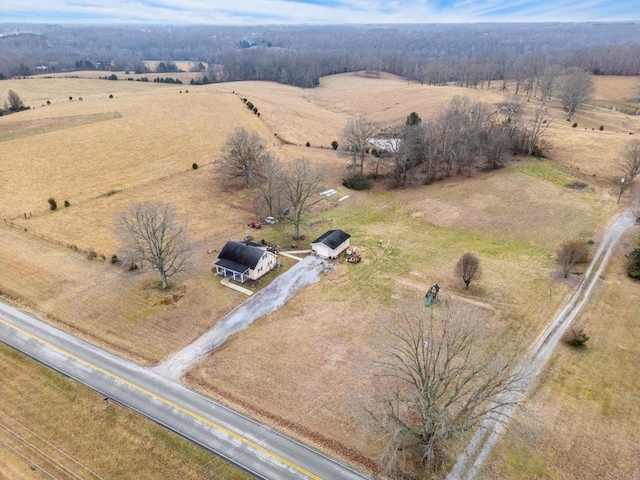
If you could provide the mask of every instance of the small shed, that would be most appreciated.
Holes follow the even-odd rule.
[[[311,248],[313,252],[319,256],[329,259],[336,258],[345,250],[350,246],[350,235],[342,230],[338,229],[334,230],[330,230],[326,232],[311,243]]]
[[[267,250],[267,246],[250,242],[244,242],[228,241],[220,252],[217,262],[215,264],[216,274],[221,276],[230,277],[234,280],[244,283],[247,279],[256,280],[267,273],[275,267],[277,262],[277,256],[272,252]]]

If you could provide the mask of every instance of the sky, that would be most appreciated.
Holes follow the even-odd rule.
[[[465,23],[488,22],[615,22],[640,21],[640,0],[0,0],[0,22],[37,23],[112,24],[166,24],[177,25],[200,24],[227,25],[277,24],[369,24],[392,23]]]

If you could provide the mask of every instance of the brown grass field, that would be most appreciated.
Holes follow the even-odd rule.
[[[496,104],[505,97],[497,88],[489,90],[420,86],[386,74],[377,79],[344,73],[323,79],[317,89],[303,89],[261,82],[187,86],[77,78],[44,78],[3,81],[2,87],[15,90],[32,110],[0,118],[0,219],[0,293],[55,324],[136,361],[151,365],[193,340],[244,299],[221,285],[209,271],[224,241],[257,234],[282,245],[290,244],[291,226],[284,224],[254,232],[245,226],[252,218],[252,194],[218,182],[213,163],[229,133],[239,126],[260,132],[271,150],[285,161],[304,156],[327,171],[327,187],[352,196],[344,202],[325,200],[314,207],[315,213],[303,230],[310,240],[329,228],[345,228],[365,259],[358,265],[341,264],[336,272],[300,292],[284,308],[266,317],[210,355],[188,375],[188,383],[361,467],[372,467],[382,449],[377,430],[366,409],[375,409],[380,394],[379,367],[389,317],[398,302],[420,302],[429,286],[437,281],[450,305],[476,306],[486,332],[488,350],[511,344],[527,349],[580,278],[560,282],[552,256],[561,241],[576,239],[597,241],[616,209],[617,156],[632,134],[640,135],[640,118],[589,105],[569,123],[556,105],[547,137],[549,160],[517,160],[504,169],[400,191],[387,191],[382,181],[370,192],[350,192],[340,186],[348,161],[329,148],[347,120],[357,115],[369,116],[385,128],[402,122],[412,110],[427,119],[457,94]],[[610,404],[638,404],[638,388],[605,379],[622,341],[630,353],[628,360],[614,368],[621,379],[637,368],[636,312],[638,285],[625,279],[621,249],[583,320],[592,336],[585,353],[561,348],[530,401],[531,416],[524,415],[508,435],[487,466],[487,478],[519,478],[512,472],[522,470],[522,478],[537,478],[539,464],[554,456],[553,467],[539,474],[544,478],[573,478],[579,467],[595,474],[606,456],[608,478],[627,478],[640,470],[637,460],[637,422],[626,420],[632,409],[609,408],[605,417],[596,415],[602,385],[606,385]],[[171,292],[161,292],[153,273],[130,272],[107,261],[114,254],[125,259],[115,229],[118,215],[136,201],[168,200],[187,218],[194,247],[189,270],[175,278]],[[637,102],[637,78],[597,77],[596,100]],[[484,276],[467,291],[453,273],[454,262],[467,250],[481,257]],[[587,386],[594,403],[576,402],[575,385]],[[241,100],[244,96],[258,107],[262,117],[251,114]],[[589,185],[579,192],[564,186],[577,179]],[[58,211],[48,211],[48,197],[58,200]],[[601,445],[603,456],[582,455]],[[615,456],[613,443],[602,439],[619,434]],[[627,250],[638,240],[635,233],[627,239]],[[94,250],[99,257],[88,261],[87,252]],[[586,418],[590,428],[576,428]],[[560,449],[568,441],[576,448]]]
[[[145,479],[172,478],[245,480],[253,477],[229,466],[218,458],[148,420],[111,402],[106,403],[101,395],[17,353],[4,345],[0,345],[0,361],[4,367],[0,371],[0,446],[0,478],[9,480],[67,478],[99,479],[110,478],[128,478]],[[29,469],[32,465],[37,467],[35,471]]]

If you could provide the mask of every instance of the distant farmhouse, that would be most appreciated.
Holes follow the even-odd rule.
[[[326,232],[311,243],[312,251],[319,256],[330,259],[336,258],[345,250],[350,246],[350,235],[347,233],[339,229],[331,230]]]
[[[275,267],[277,262],[277,257],[273,252],[269,251],[266,245],[250,242],[246,242],[228,241],[221,251],[215,264],[216,274],[244,283],[247,279],[256,280],[267,273]]]

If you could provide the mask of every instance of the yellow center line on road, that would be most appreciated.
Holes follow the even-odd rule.
[[[58,352],[108,376],[165,404],[174,408],[191,417],[216,429],[254,449],[259,451],[276,460],[292,468],[306,476],[314,480],[322,480],[322,479],[301,467],[246,438],[212,421],[207,419],[196,413],[152,392],[113,373],[81,358],[76,355],[61,348],[11,323],[0,317],[0,322],[8,327],[13,329],[41,343]]]

